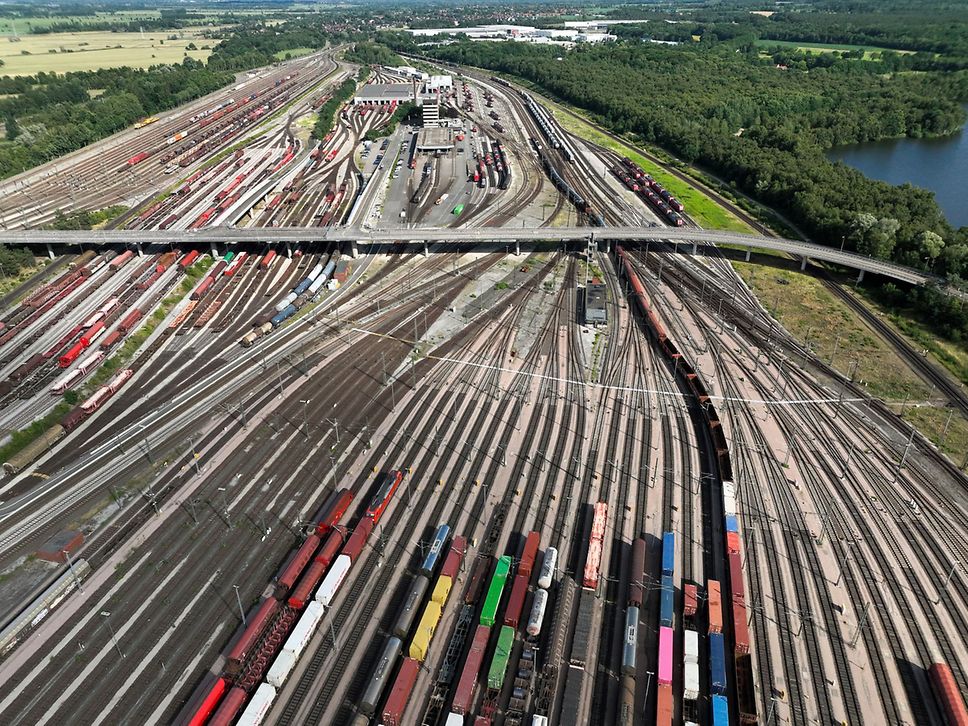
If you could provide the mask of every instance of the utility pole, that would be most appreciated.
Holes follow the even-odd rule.
[[[73,576],[76,585],[79,591],[83,593],[83,588],[82,588],[80,579],[75,571],[70,553],[68,550],[65,549],[61,551],[65,557],[70,571]]]
[[[100,611],[100,615],[104,618],[104,621],[108,628],[111,634],[112,641],[122,658],[126,657],[121,649],[115,633],[109,621],[110,612],[106,611]]]
[[[239,586],[235,583],[233,586],[236,595],[242,621],[244,626],[246,623],[246,618],[244,610],[242,604],[239,592]]]
[[[868,601],[865,606],[864,611],[856,632],[850,644],[850,648],[855,648],[861,632],[866,623],[868,616],[871,603]]]

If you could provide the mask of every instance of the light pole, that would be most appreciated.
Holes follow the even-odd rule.
[[[239,586],[236,584],[232,584],[236,595],[242,621],[244,626],[246,623],[246,618],[244,610],[242,604],[239,592]]]
[[[304,419],[305,435],[308,442],[309,439],[308,409],[308,403],[310,403],[312,399],[306,399],[298,401],[303,404],[304,408]]]
[[[651,681],[652,677],[655,675],[654,672],[646,671],[648,677],[646,685],[644,700],[644,704],[643,711],[647,712],[648,707],[649,689],[650,691]]]
[[[115,633],[111,625],[109,620],[110,612],[106,611],[100,611],[100,615],[104,618],[104,621],[108,628],[111,634],[112,641],[122,658],[126,657],[125,656],[121,649]]]

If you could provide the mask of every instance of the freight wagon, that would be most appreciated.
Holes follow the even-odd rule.
[[[480,624],[488,626],[493,626],[496,620],[497,612],[503,593],[511,563],[511,557],[504,556],[498,559],[495,571],[489,586],[480,618]]]

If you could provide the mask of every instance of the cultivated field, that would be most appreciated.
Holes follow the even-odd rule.
[[[120,66],[143,67],[159,64],[181,62],[186,55],[201,60],[206,59],[211,51],[202,49],[202,45],[212,45],[216,42],[199,37],[196,30],[181,30],[143,33],[81,32],[21,36],[17,42],[10,37],[0,43],[0,58],[5,64],[0,70],[1,75],[32,75],[41,71],[62,73]],[[194,43],[198,50],[185,50],[190,43]],[[167,39],[172,35],[179,35],[177,40]]]
[[[842,44],[833,44],[806,42],[785,41],[761,39],[756,41],[756,45],[764,47],[772,47],[779,46],[796,49],[803,52],[822,53],[844,52],[864,50],[864,60],[870,60],[885,52],[892,52],[904,55],[914,53],[914,51],[893,49],[874,46]]]

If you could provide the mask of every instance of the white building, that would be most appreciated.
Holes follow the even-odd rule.
[[[439,93],[451,90],[453,87],[453,80],[451,75],[432,75],[427,81],[425,85],[425,91],[428,93]]]

